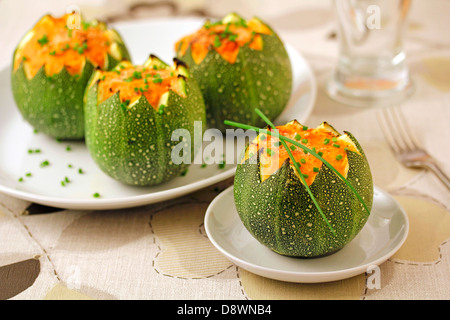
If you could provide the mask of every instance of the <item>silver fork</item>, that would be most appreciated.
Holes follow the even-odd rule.
[[[377,112],[378,121],[388,143],[394,154],[401,163],[407,167],[416,168],[424,168],[429,170],[435,174],[450,191],[450,179],[438,165],[434,158],[429,155],[419,144],[411,132],[400,108],[383,108]]]

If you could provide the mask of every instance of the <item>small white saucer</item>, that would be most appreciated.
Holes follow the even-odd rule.
[[[210,240],[216,248],[230,260],[240,267],[261,276],[282,281],[302,283],[314,283],[334,281],[349,278],[368,271],[384,262],[394,254],[402,245],[407,237],[409,226],[408,217],[397,201],[385,192],[375,187],[374,192],[374,202],[370,217],[362,230],[352,241],[339,251],[329,256],[307,259],[295,258],[279,255],[257,241],[247,230],[242,223],[234,205],[233,187],[230,187],[215,198],[208,208],[205,217],[205,229]]]

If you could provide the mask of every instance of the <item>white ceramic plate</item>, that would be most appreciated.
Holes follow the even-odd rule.
[[[399,249],[406,239],[409,228],[409,222],[406,214],[396,200],[382,190],[375,188],[374,195],[374,205],[367,223],[358,235],[340,251],[328,256],[309,259],[295,258],[279,255],[260,243],[250,234],[242,223],[234,206],[233,187],[230,187],[217,196],[210,205],[205,216],[205,229],[210,240],[218,250],[235,264],[253,273],[272,279],[291,282],[306,283],[313,283],[335,281],[351,277],[366,272],[369,268],[379,265],[387,260]]]
[[[32,127],[24,121],[17,109],[11,93],[10,80],[10,66],[0,69],[0,192],[22,199],[49,206],[72,209],[88,209],[92,210],[124,208],[149,204],[181,196],[234,176],[235,166],[232,161],[226,160],[230,164],[221,169],[217,164],[209,165],[205,168],[200,165],[191,165],[187,175],[177,178],[167,183],[152,187],[132,187],[119,183],[102,172],[92,160],[83,142],[59,142],[43,134],[34,134]],[[182,36],[194,31],[202,25],[203,19],[171,19],[133,22],[113,25],[121,34],[128,47],[134,63],[139,64],[143,63],[151,52],[170,64],[174,56],[174,43]],[[313,108],[316,96],[316,85],[313,73],[303,57],[291,47],[287,46],[292,63],[294,78],[294,90],[291,101],[276,123],[284,123],[296,117],[300,122],[306,120]],[[236,142],[224,141],[224,154],[227,159],[226,150]],[[60,182],[66,177],[71,181],[63,187]],[[51,165],[41,169],[40,164],[47,160]],[[41,149],[40,153],[27,153],[31,150]],[[100,198],[93,198],[94,193],[100,193]],[[31,173],[32,177],[26,177],[26,173]],[[23,176],[23,183],[17,180]],[[78,174],[80,167],[84,173]],[[65,149],[70,145],[71,151]]]

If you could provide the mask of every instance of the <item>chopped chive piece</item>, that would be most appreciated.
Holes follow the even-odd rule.
[[[223,44],[221,42],[219,36],[216,36],[214,40],[214,47],[218,48],[219,47]]]
[[[292,145],[291,144],[290,148],[292,151],[296,150],[296,146]]]
[[[32,175],[33,174],[29,172],[24,175],[27,177],[31,177]]]
[[[306,178],[310,177],[306,174],[303,174],[304,179],[305,178]]]
[[[80,174],[84,174],[84,170],[83,172],[82,168],[79,168],[78,173]]]
[[[32,149],[29,149],[28,152],[30,154],[34,152]]]
[[[70,181],[68,177],[65,177],[64,181],[67,183],[71,182]]]
[[[341,160],[343,158],[342,155],[340,155],[340,154],[336,156],[336,160]]]
[[[303,139],[300,141],[304,144],[308,143],[308,140],[307,139]]]
[[[235,42],[238,36],[237,34],[231,34],[228,38],[230,41]]]
[[[43,161],[40,165],[41,168],[46,167],[50,165],[49,161],[45,160],[46,161]]]
[[[304,164],[306,163],[306,160],[303,158],[301,158],[300,161],[303,165]]]
[[[132,75],[134,79],[142,79],[142,73],[137,71],[134,71]]]
[[[72,164],[68,164],[68,168],[73,168]]]
[[[337,142],[337,138],[335,137],[333,137],[332,140],[333,142]]]
[[[319,172],[319,168],[317,167],[313,167],[313,171],[315,172]]]
[[[226,164],[225,162],[221,162],[223,163],[219,163],[218,167],[220,168],[218,169],[224,169]]]
[[[65,187],[63,186],[65,186],[65,181],[61,181],[61,186]]]
[[[181,171],[181,176],[186,176],[188,172],[188,169],[185,169],[182,173]]]
[[[340,145],[335,143],[334,142],[333,147],[340,148]]]
[[[319,151],[317,154],[321,157],[323,156],[323,152]]]
[[[282,145],[281,141],[278,141],[274,143],[275,148],[276,147],[280,147],[281,143]]]
[[[56,51],[54,50],[50,52],[49,51],[49,55],[50,55],[54,56],[56,53]]]
[[[24,180],[21,176],[18,180],[19,182],[23,182]]]
[[[207,164],[203,163],[201,166],[201,168],[203,168],[207,167]]]
[[[98,193],[94,193],[93,196],[95,198],[100,198],[100,194],[97,192]]]
[[[37,131],[39,130],[35,129],[33,130],[34,134],[37,134],[39,132]]]
[[[36,41],[42,46],[48,43],[49,41],[46,34],[44,34],[41,38]]]
[[[162,83],[163,82],[162,78],[156,77],[151,81],[154,83]]]
[[[268,149],[266,150],[268,155],[271,156],[276,152],[272,151],[270,148],[266,148]]]
[[[294,136],[295,140],[299,141],[301,139],[301,135],[297,133],[296,132],[295,138]]]
[[[165,106],[166,105],[162,104],[160,106],[159,105],[158,114],[162,115],[164,112]]]
[[[308,128],[307,126],[303,126],[303,130],[305,131],[309,129]]]
[[[39,149],[35,149],[34,152],[37,153],[41,153],[41,150]]]
[[[71,147],[69,146],[67,146],[66,149],[66,151],[71,151]]]
[[[325,139],[324,142],[325,145],[329,144],[330,140],[329,139]]]

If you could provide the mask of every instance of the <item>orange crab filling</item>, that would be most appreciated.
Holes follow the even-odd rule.
[[[108,72],[102,72],[99,78],[99,101],[104,101],[118,92],[120,97],[121,102],[132,103],[142,96],[146,97],[149,103],[154,109],[158,109],[160,100],[162,95],[170,90],[176,91],[179,95],[184,96],[178,88],[178,74],[175,69],[167,68],[167,69],[152,67],[134,66],[129,63],[122,63],[112,71]]]
[[[320,126],[314,129],[308,128],[295,121],[286,125],[277,127],[279,134],[296,141],[313,150],[332,165],[335,169],[345,177],[347,176],[348,168],[348,161],[347,150],[359,152],[351,141],[342,138],[338,135],[325,127]],[[257,152],[261,152],[260,157],[260,169],[261,181],[264,181],[277,171],[290,156],[278,138],[269,135],[259,134],[257,138],[250,144],[243,161],[253,156]],[[311,185],[319,172],[323,162],[308,152],[293,144],[286,142],[294,158],[299,165],[300,170],[307,184]]]
[[[15,56],[14,65],[16,71],[23,60],[26,66],[27,76],[34,77],[40,68],[44,65],[46,74],[50,76],[59,73],[65,66],[70,75],[80,74],[84,66],[87,58],[95,67],[105,67],[106,57],[112,42],[109,35],[100,24],[92,25],[82,22],[79,28],[75,28],[71,29],[67,27],[68,18],[72,15],[70,13],[59,18],[55,18],[48,15],[41,19],[27,35],[24,43],[20,45]]]
[[[191,47],[192,57],[196,64],[200,64],[206,56],[211,47],[220,54],[224,59],[230,63],[235,63],[240,47],[248,44],[251,49],[256,50],[263,50],[263,45],[262,34],[268,35],[272,33],[270,29],[256,18],[246,21],[241,21],[238,23],[216,23],[212,24],[208,23],[203,26],[200,30],[179,40],[175,45],[175,49],[182,57],[186,52]]]

